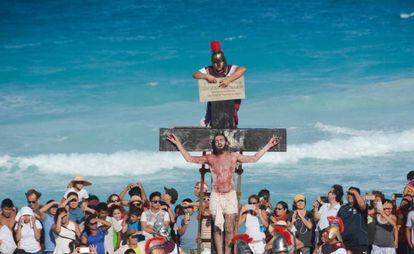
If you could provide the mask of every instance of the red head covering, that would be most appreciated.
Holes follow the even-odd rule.
[[[344,225],[342,219],[338,217],[331,216],[327,217],[327,218],[330,224],[335,223],[337,223],[340,227],[340,232],[343,233],[344,229]]]
[[[221,46],[219,41],[212,41],[210,44],[210,48],[212,52],[220,52],[221,50]]]
[[[237,234],[239,235],[235,235],[231,240],[232,243],[236,242],[238,239],[242,239],[244,242],[248,244],[252,242],[253,240],[254,239],[248,236],[250,235],[244,234]]]
[[[286,244],[288,245],[292,245],[292,240],[290,235],[286,228],[281,226],[275,225],[274,228],[274,233],[282,235],[285,239],[286,240]]]
[[[152,247],[157,246],[162,246],[166,241],[166,239],[158,236],[159,237],[154,237],[148,240],[147,241],[145,245],[145,254],[149,254]]]

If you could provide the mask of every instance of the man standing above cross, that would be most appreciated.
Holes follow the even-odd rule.
[[[217,83],[220,77],[221,79],[219,83],[219,86],[224,88],[228,86],[231,82],[241,77],[246,72],[246,68],[242,66],[232,65],[228,64],[225,56],[218,41],[211,41],[210,48],[212,53],[211,58],[211,65],[200,69],[193,74],[193,78],[198,79],[203,79],[210,83]],[[201,123],[203,127],[211,125],[212,117],[212,106],[211,102],[208,102],[205,116]],[[234,100],[234,104],[233,108],[234,112],[234,122],[236,129],[238,124],[238,113],[240,106],[242,100],[238,99]]]
[[[263,148],[254,155],[249,156],[240,154],[236,152],[230,152],[227,138],[222,134],[216,134],[212,142],[212,153],[207,155],[199,156],[191,156],[184,147],[178,138],[173,133],[167,133],[167,139],[177,147],[186,161],[197,164],[207,164],[210,168],[213,182],[212,191],[210,198],[210,210],[215,222],[214,233],[214,237],[217,254],[223,254],[223,229],[225,226],[225,254],[230,254],[230,242],[234,235],[235,224],[238,213],[238,207],[237,196],[234,187],[233,177],[235,170],[236,162],[245,163],[252,163],[257,161],[268,151],[274,146],[278,144],[278,140],[274,135]]]

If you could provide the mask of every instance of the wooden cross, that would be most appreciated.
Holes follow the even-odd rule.
[[[276,146],[272,148],[269,152],[286,152],[287,145],[286,134],[286,129],[282,128],[248,128],[236,129],[234,114],[234,100],[229,101],[221,101],[211,102],[212,117],[211,122],[211,128],[199,127],[175,127],[171,129],[165,128],[160,128],[159,137],[159,151],[178,151],[175,145],[174,145],[166,139],[168,133],[174,133],[182,143],[185,149],[190,152],[199,151],[205,155],[207,151],[211,151],[212,147],[212,142],[216,134],[223,133],[228,139],[230,150],[236,152],[254,152],[258,151],[266,145],[269,140],[273,135],[277,137],[279,142]],[[204,197],[203,184],[205,180],[205,176],[210,170],[203,165],[200,169],[201,178],[200,193],[200,215],[197,242],[197,253],[200,254],[202,241],[201,236],[201,226],[204,210],[202,201]],[[237,174],[237,193],[238,203],[240,203],[241,193],[241,176],[243,170],[241,162],[235,170]],[[237,232],[238,226],[238,214],[237,218],[234,232]]]

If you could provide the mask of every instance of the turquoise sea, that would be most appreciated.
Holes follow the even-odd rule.
[[[142,181],[148,192],[159,190],[164,186],[176,186],[181,199],[192,195],[192,187],[198,176],[198,166],[185,163],[178,153],[158,153],[158,131],[160,127],[197,126],[206,106],[198,101],[197,82],[190,77],[193,72],[208,64],[210,59],[209,44],[211,40],[220,40],[229,63],[246,66],[246,98],[241,105],[239,127],[267,127],[288,128],[288,152],[267,154],[259,163],[245,166],[243,178],[243,199],[265,187],[271,191],[273,203],[279,200],[291,201],[294,194],[305,193],[311,202],[317,195],[324,195],[332,184],[340,183],[347,187],[354,185],[365,191],[379,189],[388,193],[401,192],[407,171],[414,170],[414,1],[357,1],[347,0],[283,1],[271,0],[263,1],[207,0],[187,1],[76,1],[17,1],[0,1],[0,199],[11,197],[19,206],[25,203],[24,192],[31,187],[43,192],[42,201],[62,196],[68,181],[76,175],[83,175],[94,184],[87,189],[103,199],[112,192],[118,192],[131,181]]]

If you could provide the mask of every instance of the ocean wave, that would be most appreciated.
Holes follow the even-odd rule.
[[[341,134],[346,135],[359,136],[364,135],[364,136],[372,134],[382,134],[385,132],[381,130],[380,131],[376,130],[369,131],[361,130],[357,130],[349,128],[324,124],[320,122],[317,122],[314,126],[315,128],[320,130],[324,132],[327,132],[333,134]]]
[[[110,154],[98,153],[80,154],[76,153],[70,154],[43,154],[32,156],[13,157],[6,155],[0,157],[0,170],[28,170],[33,168],[45,173],[95,175],[148,175],[160,173],[166,170],[170,171],[175,168],[186,169],[194,168],[194,165],[185,162],[179,153],[168,152],[164,153],[147,151],[121,151]],[[356,159],[364,157],[380,157],[393,153],[414,151],[414,129],[399,132],[367,131],[361,131],[326,125],[319,123],[314,128],[326,130],[332,133],[342,134],[346,132],[349,136],[334,137],[330,139],[317,141],[313,143],[288,145],[288,153],[268,153],[258,162],[258,166],[273,166],[281,164],[294,164],[306,159],[321,160],[343,160]]]

